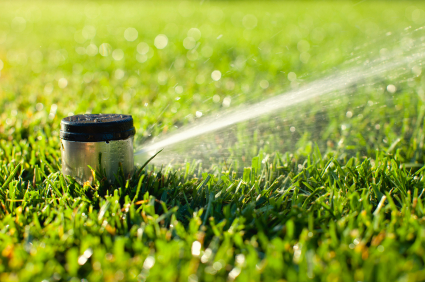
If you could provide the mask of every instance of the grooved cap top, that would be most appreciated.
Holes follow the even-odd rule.
[[[131,115],[111,114],[87,114],[83,115],[75,115],[64,118],[61,122],[61,127],[60,136],[63,140],[86,142],[93,142],[117,140],[127,139],[129,137],[135,135],[135,129],[133,125],[133,120]]]

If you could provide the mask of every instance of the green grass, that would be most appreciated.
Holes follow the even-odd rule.
[[[260,100],[291,88],[288,73],[296,72],[299,84],[347,66],[342,63],[352,57],[351,52],[365,52],[381,46],[372,43],[387,33],[422,24],[421,12],[411,6],[425,10],[421,2],[364,2],[357,4],[349,2],[210,2],[181,4],[177,2],[10,2],[0,4],[0,266],[0,281],[208,281],[344,281],[425,281],[424,162],[423,148],[424,132],[423,75],[414,77],[409,71],[352,89],[359,99],[340,98],[339,104],[299,108],[305,115],[292,111],[281,126],[300,128],[289,142],[296,142],[291,150],[283,150],[279,138],[270,137],[263,146],[252,136],[250,146],[231,147],[251,159],[253,165],[240,171],[220,162],[208,167],[192,162],[182,167],[148,168],[110,186],[98,177],[92,186],[83,186],[60,174],[59,127],[60,119],[72,113],[123,113],[133,115],[137,127],[136,143],[142,142],[196,120],[196,110],[208,115],[222,110],[224,97],[231,97],[231,107]],[[194,50],[189,51],[182,45],[191,27],[201,31]],[[153,45],[158,33],[168,36],[168,45],[162,50]],[[128,42],[123,35],[128,27],[137,28],[138,38]],[[390,83],[396,84],[398,91],[391,97],[384,89]],[[213,70],[221,71],[221,80],[211,80]],[[246,126],[240,126],[239,142],[243,141]],[[369,101],[381,101],[380,107],[367,107]],[[344,120],[347,110],[355,114],[351,120]],[[140,42],[148,43],[149,50],[145,55],[142,46]],[[103,44],[102,55],[92,51]],[[315,127],[301,127],[306,119]],[[259,136],[270,135],[267,126]],[[260,87],[263,80],[268,80],[269,87]],[[351,130],[341,130],[341,121]],[[219,95],[220,103],[214,102],[213,95]]]

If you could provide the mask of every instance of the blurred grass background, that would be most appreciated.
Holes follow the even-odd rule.
[[[389,31],[394,31],[422,21],[419,3],[393,2],[363,2],[357,5],[353,2],[151,2],[74,2],[24,2],[4,1],[2,5],[0,30],[1,88],[2,138],[20,138],[42,133],[47,125],[55,137],[60,119],[71,113],[96,113],[119,112],[133,115],[138,129],[137,137],[142,140],[150,135],[169,130],[192,121],[202,114],[207,115],[224,107],[258,100],[281,92],[289,87],[288,73],[293,73],[300,83],[308,75],[320,76],[320,72],[336,68],[363,44],[367,44]],[[166,36],[167,45],[161,49],[155,48],[155,38],[162,34]],[[211,76],[217,69],[222,76],[215,82]]]

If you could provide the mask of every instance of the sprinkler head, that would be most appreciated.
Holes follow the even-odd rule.
[[[123,172],[126,177],[130,177],[134,168],[133,153],[133,140],[135,132],[132,115],[106,114],[87,114],[70,116],[62,119],[60,135],[61,141],[62,169],[62,173],[73,177],[81,184],[88,182],[92,183],[93,179],[93,174],[89,166],[94,170],[99,172],[106,177],[109,182],[113,183],[121,165]]]

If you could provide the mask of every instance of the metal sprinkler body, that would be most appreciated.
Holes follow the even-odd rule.
[[[134,169],[133,150],[133,140],[135,133],[135,129],[133,125],[133,120],[131,115],[110,114],[88,114],[70,116],[62,119],[60,135],[61,141],[62,173],[73,177],[81,184],[88,182],[92,183],[93,179],[93,174],[89,166],[94,170],[102,173],[110,183],[113,183],[121,165],[123,172],[126,177],[130,176]]]

